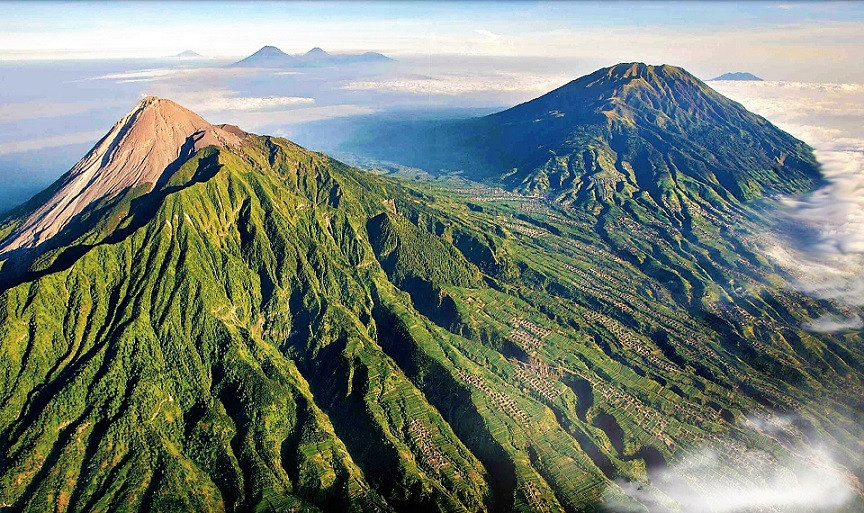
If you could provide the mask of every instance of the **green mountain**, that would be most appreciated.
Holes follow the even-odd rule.
[[[734,154],[698,117],[712,111],[710,105],[667,113],[668,134],[639,126],[644,117],[627,106],[649,97],[610,98],[609,124],[586,125],[581,163],[592,172],[622,175],[608,196],[597,193],[599,209],[579,200],[581,176],[542,187],[535,153],[505,179],[518,186],[553,191],[552,200],[467,182],[409,183],[359,170],[279,138],[254,135],[227,125],[215,126],[168,100],[146,98],[57,183],[0,222],[0,507],[12,511],[600,511],[613,502],[648,511],[619,486],[625,480],[645,481],[686,458],[688,449],[706,444],[735,456],[754,449],[780,459],[818,438],[830,447],[854,484],[864,478],[855,435],[862,404],[864,357],[858,333],[809,333],[800,324],[825,313],[844,314],[840,306],[780,288],[781,275],[747,242],[757,231],[743,192],[798,188],[817,180],[807,147],[741,110],[737,160],[752,166],[734,171],[717,162]],[[682,141],[693,126],[703,126],[714,142],[687,147],[703,156],[701,173],[675,171],[676,191],[702,190],[699,202],[677,191],[690,220],[686,230],[665,223],[645,205],[673,201],[643,189],[649,176],[666,176],[648,165],[663,140]],[[762,419],[777,411],[797,414],[779,433],[745,429],[745,419]],[[728,170],[730,212],[712,209],[718,172]],[[762,130],[773,137],[756,146],[746,134]],[[623,137],[604,147],[602,126]],[[729,478],[765,479],[736,467]],[[617,148],[631,148],[627,160],[613,158]],[[781,167],[760,167],[776,155]],[[497,120],[519,121],[512,111]]]
[[[815,162],[806,145],[716,92],[681,68],[634,63],[618,65],[587,75],[541,97],[481,120],[478,143],[495,148],[488,160],[498,169],[506,169],[505,181],[529,192],[567,191],[575,197],[597,194],[599,179],[613,189],[639,189],[648,193],[659,207],[676,207],[686,198],[714,193],[724,199],[750,199],[770,191],[788,193],[809,189],[819,177]]]
[[[556,194],[560,199],[584,202],[610,191],[645,191],[660,208],[681,208],[681,201],[717,196],[719,202],[738,202],[773,193],[796,193],[808,190],[821,181],[814,158],[805,144],[720,94],[682,68],[629,63],[598,70],[531,101],[483,118],[428,124],[396,124],[389,130],[369,133],[348,148],[376,158],[435,171],[461,171],[467,178],[501,184],[527,193]]]

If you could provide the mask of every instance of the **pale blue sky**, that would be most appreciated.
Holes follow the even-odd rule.
[[[201,1],[184,3],[137,2],[5,2],[0,20],[0,59],[157,57],[173,54],[189,48],[207,56],[227,58],[249,54],[264,44],[276,45],[288,52],[299,52],[315,46],[344,51],[378,50],[395,55],[439,53],[658,61],[687,64],[715,62],[722,68],[741,60],[741,68],[760,60],[776,60],[774,67],[802,67],[816,61],[818,73],[860,64],[864,58],[864,4],[857,2],[821,3],[771,1],[759,2],[463,2],[433,3],[429,2],[239,3]]]

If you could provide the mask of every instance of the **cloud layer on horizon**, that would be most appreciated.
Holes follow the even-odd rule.
[[[171,99],[196,113],[202,114],[216,112],[251,111],[270,111],[301,107],[307,107],[314,104],[315,100],[309,97],[285,96],[241,96],[235,91],[224,89],[208,89],[192,92],[179,92],[171,95]]]
[[[432,75],[411,75],[394,78],[352,81],[343,85],[341,89],[359,91],[391,91],[422,95],[455,96],[480,92],[528,92],[540,95],[561,86],[573,78],[561,73],[542,74],[523,72],[466,72],[445,72]]]
[[[99,130],[94,131],[86,131],[74,132],[58,135],[25,140],[0,143],[0,155],[19,153],[27,152],[37,150],[77,144],[94,143],[104,136],[107,131]]]
[[[712,82],[711,86],[753,111],[766,117],[779,127],[802,139],[813,147],[827,184],[802,198],[787,198],[782,201],[775,229],[766,234],[765,253],[792,276],[791,285],[805,293],[819,298],[834,299],[857,306],[864,306],[864,106],[864,85],[785,82]]]

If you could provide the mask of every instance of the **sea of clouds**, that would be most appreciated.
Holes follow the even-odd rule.
[[[778,222],[765,234],[763,251],[792,276],[790,286],[815,297],[837,300],[852,307],[864,306],[864,84],[741,82],[710,82],[712,87],[813,146],[827,184],[804,197],[782,199],[775,216]],[[752,512],[811,513],[847,511],[861,485],[837,460],[815,434],[786,447],[783,457],[741,442],[748,434],[780,441],[792,426],[789,417],[770,416],[749,418],[739,430],[746,436],[715,438],[684,452],[672,464],[652,475],[648,482],[620,481],[607,490],[607,509],[617,513],[644,511],[634,500],[656,513],[748,513]],[[801,325],[814,333],[864,328],[862,317],[851,308],[846,316],[826,314]],[[860,432],[852,443],[860,443]]]
[[[711,82],[711,86],[809,144],[813,147],[827,185],[801,198],[785,198],[782,202],[776,227],[767,237],[765,252],[793,276],[791,285],[805,293],[819,298],[834,299],[856,306],[864,306],[864,84],[805,83],[797,82]],[[824,331],[833,326],[838,329],[862,326],[860,317],[854,316],[846,319],[830,318],[817,319],[808,325],[815,331]]]
[[[785,443],[785,449],[778,456],[744,441],[752,435],[782,440],[795,430],[790,417],[771,415],[747,418],[739,429],[743,436],[715,439],[684,452],[670,465],[651,476],[650,482],[620,480],[606,491],[606,509],[615,513],[632,513],[645,511],[634,500],[655,513],[822,513],[846,511],[855,498],[855,478],[837,462],[831,451],[820,445],[799,441]]]

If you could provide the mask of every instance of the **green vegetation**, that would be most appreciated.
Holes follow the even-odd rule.
[[[644,479],[701,442],[738,444],[780,454],[786,443],[818,434],[862,480],[859,449],[847,444],[862,410],[864,354],[858,334],[814,334],[800,329],[802,322],[840,307],[778,288],[779,272],[750,248],[759,220],[747,199],[783,182],[796,189],[812,183],[810,151],[784,134],[765,141],[764,155],[771,155],[775,139],[799,152],[784,152],[778,169],[738,168],[729,190],[718,177],[715,157],[701,153],[658,156],[644,144],[652,134],[642,133],[620,153],[599,143],[578,156],[595,178],[554,178],[556,172],[513,172],[510,184],[519,191],[551,193],[543,197],[470,183],[443,181],[412,183],[371,175],[277,138],[249,135],[242,150],[206,148],[184,163],[165,185],[116,204],[64,246],[0,269],[0,504],[12,511],[510,511],[600,511],[609,494],[622,495],[615,479]],[[793,410],[802,416],[782,440],[743,429],[742,419]],[[732,149],[740,162],[762,163],[763,153]],[[603,173],[619,173],[625,180],[600,186]],[[621,108],[616,123],[642,124]]]

